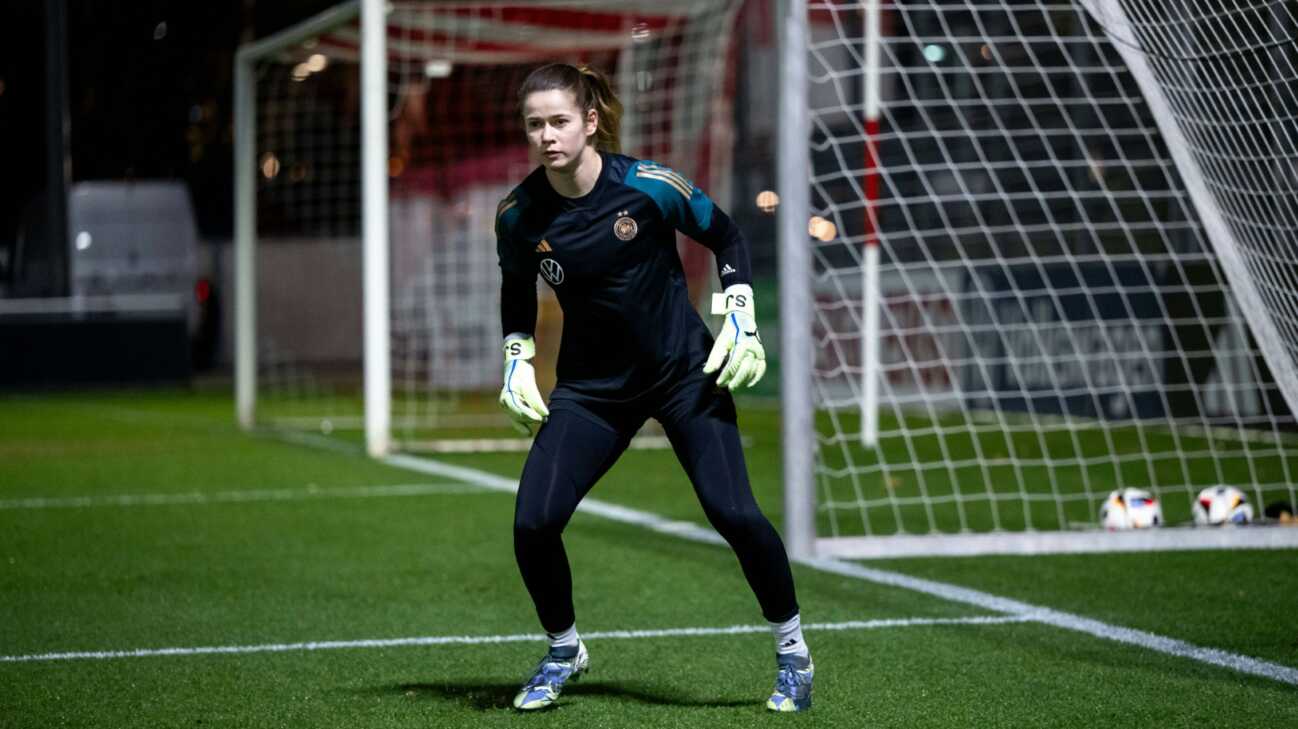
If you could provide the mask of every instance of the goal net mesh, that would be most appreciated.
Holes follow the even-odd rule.
[[[1216,483],[1241,486],[1259,511],[1270,501],[1294,502],[1298,459],[1291,403],[1298,402],[1291,378],[1298,340],[1295,113],[1295,19],[1285,3],[963,1],[831,2],[810,3],[810,90],[816,363],[818,534],[824,537],[1075,529],[1096,525],[1098,506],[1111,489],[1139,486],[1160,496],[1168,523],[1186,522],[1197,490]],[[865,251],[877,244],[881,262],[877,295],[881,326],[878,403],[863,403],[863,353]],[[880,18],[877,115],[864,90],[871,72],[868,13],[877,4]],[[863,413],[878,415],[878,440],[863,445]],[[1179,131],[1190,150],[1170,146],[1167,124]],[[1144,59],[1152,72],[1133,76],[1135,59]]]

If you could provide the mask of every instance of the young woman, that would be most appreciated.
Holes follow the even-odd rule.
[[[565,683],[587,669],[590,659],[575,625],[570,569],[560,535],[580,501],[615,462],[647,417],[659,420],[712,525],[733,548],[775,637],[778,677],[767,707],[780,712],[809,708],[814,668],[803,635],[789,562],[779,535],[759,510],[750,489],[730,390],[755,384],[765,371],[764,351],[755,327],[748,246],[737,227],[704,193],[670,168],[618,154],[621,106],[604,75],[592,69],[553,63],[530,73],[518,93],[528,143],[542,164],[500,203],[497,218],[505,372],[500,402],[522,426],[540,425],[520,480],[514,523],[515,556],[551,647],[513,701],[518,710],[540,709],[555,703]],[[716,343],[690,303],[675,242],[677,229],[714,251],[725,297],[714,297],[714,313],[726,316]],[[565,314],[555,386],[548,409],[537,390],[533,366],[538,274],[552,287]]]

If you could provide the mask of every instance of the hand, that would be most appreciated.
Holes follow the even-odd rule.
[[[504,381],[499,400],[500,404],[512,417],[516,430],[531,436],[531,425],[542,423],[549,416],[549,411],[537,387],[534,368],[530,362],[535,355],[535,343],[531,336],[511,335],[504,342],[503,349],[505,358]]]
[[[704,373],[710,374],[726,363],[717,379],[717,384],[733,391],[743,387],[753,387],[766,372],[765,353],[758,334],[754,316],[753,296],[751,287],[745,284],[735,284],[727,287],[724,294],[714,294],[712,314],[724,314],[725,321],[703,369]]]

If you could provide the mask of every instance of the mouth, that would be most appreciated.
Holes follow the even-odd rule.
[[[548,150],[543,152],[543,156],[549,159],[554,159],[562,156],[562,152],[555,150]]]

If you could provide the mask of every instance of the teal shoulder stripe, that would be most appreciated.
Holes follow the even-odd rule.
[[[511,233],[519,218],[527,201],[520,185],[498,204],[496,215],[496,235],[507,235]]]
[[[710,198],[681,175],[670,168],[651,162],[641,160],[629,166],[621,182],[626,185],[642,192],[652,198],[666,219],[689,234],[706,231],[710,225],[713,205]]]

